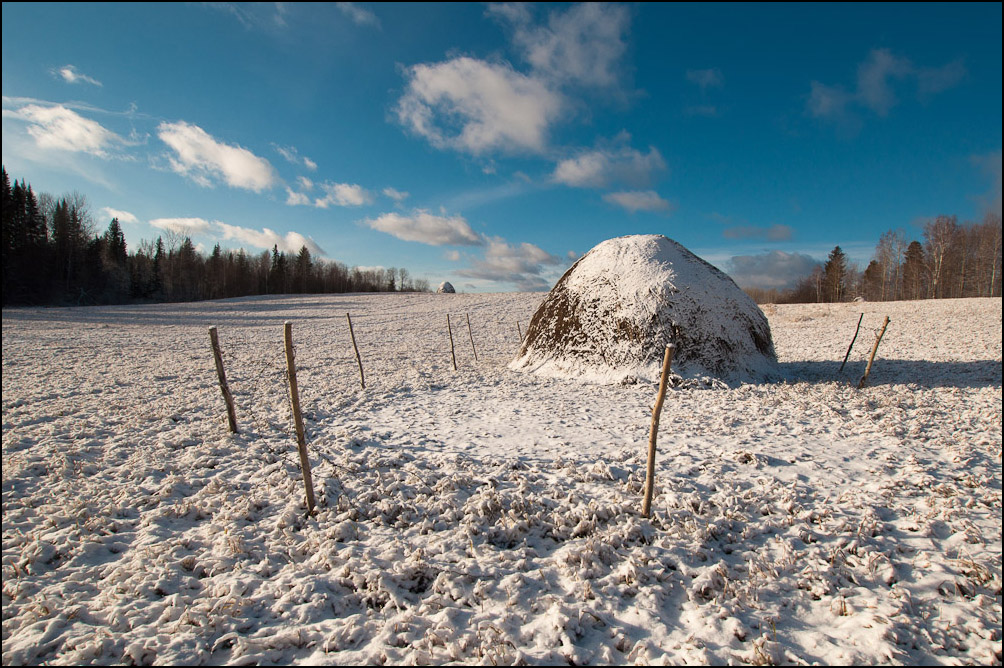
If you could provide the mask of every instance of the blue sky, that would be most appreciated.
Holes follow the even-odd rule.
[[[747,284],[782,288],[838,244],[863,268],[882,232],[896,227],[919,239],[924,221],[942,213],[973,221],[1001,208],[1001,4],[699,5],[337,4],[3,4],[3,162],[9,174],[55,196],[76,190],[86,195],[99,232],[117,215],[131,247],[169,231],[188,234],[206,250],[214,244],[260,252],[275,245],[295,252],[305,243],[315,254],[354,266],[407,267],[412,275],[474,291],[549,289],[573,259],[607,238],[634,233],[664,233]]]

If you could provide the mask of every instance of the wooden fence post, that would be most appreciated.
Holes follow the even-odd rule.
[[[469,315],[467,312],[466,316],[472,348],[476,362],[478,361],[478,357],[475,346],[472,331]]]
[[[231,433],[238,433],[234,404],[228,385],[223,364],[221,351],[218,339],[217,328],[214,326],[209,328],[209,333],[220,387],[225,403],[227,411],[227,417]]]
[[[453,363],[453,367],[456,372],[457,370],[457,365],[455,355],[454,341],[452,335],[452,330],[451,328],[449,314],[447,314],[447,322],[450,341],[451,347],[451,355]]]
[[[862,389],[865,385],[873,363],[879,344],[890,321],[890,319],[886,316],[882,327],[876,338],[876,340],[864,373],[858,384],[858,389]]]
[[[287,321],[284,325],[284,340],[292,410],[297,439],[297,444],[306,493],[306,498],[309,514],[313,513],[315,508],[315,501],[309,462],[307,454],[304,429],[299,401],[292,337],[292,323]]]
[[[862,313],[859,318],[859,319],[855,333],[845,355],[845,357],[838,372],[838,373],[842,373],[844,367],[854,344],[858,335],[860,327],[864,314]]]
[[[357,362],[359,368],[361,387],[365,389],[364,375],[360,357],[351,321],[350,315],[346,313],[352,344],[354,349]]]
[[[669,372],[675,351],[675,344],[668,344],[666,348],[657,400],[653,410],[650,434],[645,486],[642,513],[643,517],[649,517],[654,490],[656,446],[660,416],[665,397],[668,381]]]
[[[522,345],[523,337],[520,326],[518,320],[516,320],[517,328],[519,337],[519,341]]]

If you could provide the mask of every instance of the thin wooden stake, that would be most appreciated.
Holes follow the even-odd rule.
[[[854,344],[858,335],[863,317],[864,314],[862,313],[859,318],[859,319],[855,333],[845,355],[845,357],[838,372],[838,373],[842,373],[844,367]]]
[[[451,355],[453,363],[453,367],[456,372],[457,366],[455,354],[454,341],[452,335],[452,330],[451,328],[449,314],[447,314],[447,322],[450,341],[451,347]]]
[[[519,323],[518,319],[516,322],[519,336],[519,340],[521,344],[523,340],[523,337]]]
[[[860,380],[858,385],[858,389],[864,388],[873,363],[879,344],[890,321],[890,319],[886,316],[882,327],[876,338],[876,340],[863,376]]]
[[[664,401],[668,382],[668,378],[672,360],[675,352],[675,345],[671,344],[666,346],[658,395],[653,411],[650,433],[646,477],[642,515],[649,518],[654,489],[656,446],[660,416]]]
[[[359,368],[361,387],[365,390],[365,385],[363,369],[360,356],[356,342],[352,325],[350,315],[346,313],[351,339],[354,349],[357,362]]]
[[[475,346],[470,322],[469,313],[467,313],[466,316],[472,348],[476,362],[478,361],[478,357]]]
[[[292,337],[292,323],[286,322],[284,326],[284,334],[285,350],[289,383],[291,404],[297,439],[297,444],[306,493],[306,498],[309,514],[313,513],[316,505],[314,495],[311,475],[305,440],[305,435],[299,400]]]
[[[226,405],[228,422],[231,433],[238,433],[234,404],[228,385],[223,364],[221,351],[218,339],[217,328],[214,326],[209,329],[209,333],[219,382],[222,394]]]

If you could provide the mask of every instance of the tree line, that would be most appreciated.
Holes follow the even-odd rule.
[[[4,166],[2,170],[2,299],[4,305],[53,305],[106,304],[151,301],[188,301],[269,294],[398,291],[430,292],[427,279],[412,279],[407,269],[397,268],[367,270],[313,257],[305,245],[296,253],[281,252],[277,247],[258,253],[221,249],[218,243],[208,255],[198,251],[188,236],[167,232],[153,241],[142,241],[137,249],[128,249],[118,218],[113,218],[103,232],[98,234],[85,197],[77,192],[57,198],[45,193],[37,194],[24,180],[11,182]]]
[[[849,261],[839,245],[831,251],[825,263],[818,265],[793,288],[786,290],[747,288],[746,292],[759,303],[812,303],[849,301],[859,297],[869,301],[909,300],[972,297],[1000,297],[1002,293],[1002,223],[999,214],[988,212],[981,222],[959,223],[956,216],[939,216],[925,223],[922,234],[923,240],[908,240],[903,229],[888,230],[879,239],[872,259],[863,271]]]

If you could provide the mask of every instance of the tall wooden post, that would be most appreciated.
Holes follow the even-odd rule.
[[[217,328],[214,326],[209,329],[209,333],[220,387],[226,405],[228,422],[231,433],[238,433],[234,404],[228,385],[223,364],[221,351],[218,339]]]
[[[347,312],[346,314],[352,343],[354,349],[360,376],[360,380],[362,389],[365,389],[364,374],[360,356],[356,342],[350,316]]]
[[[292,323],[287,321],[284,325],[284,338],[288,377],[289,381],[291,403],[297,439],[297,444],[306,493],[306,498],[309,514],[315,510],[315,501],[309,462],[307,454],[304,429],[299,401],[292,337]]]
[[[470,320],[468,312],[466,316],[469,332],[470,339],[472,346],[472,348],[476,362],[478,361],[478,358],[474,342]]]
[[[656,446],[660,416],[665,397],[671,364],[675,351],[675,344],[670,344],[666,346],[659,389],[656,403],[653,409],[649,443],[646,477],[642,515],[649,518],[654,489]]]
[[[841,373],[845,365],[854,344],[858,335],[860,327],[864,314],[862,313],[859,318],[859,319],[855,333],[845,355],[845,357],[838,372]]]
[[[864,373],[858,384],[858,389],[864,388],[873,363],[879,344],[890,321],[890,319],[886,316],[881,329],[876,338],[876,340]]]
[[[450,340],[451,348],[451,355],[453,363],[453,367],[456,372],[457,366],[455,355],[454,339],[453,340],[449,314],[447,314],[447,319],[448,331]]]

